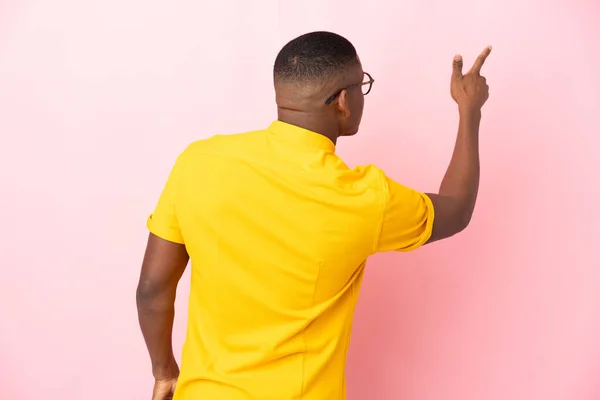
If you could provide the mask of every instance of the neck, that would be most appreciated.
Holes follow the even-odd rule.
[[[303,128],[304,129],[320,134],[327,137],[335,144],[339,135],[339,129],[336,121],[327,120],[321,115],[316,115],[308,113],[278,108],[278,120],[285,123]]]

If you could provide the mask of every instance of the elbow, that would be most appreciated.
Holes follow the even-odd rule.
[[[136,303],[138,310],[148,309],[156,298],[156,292],[153,288],[145,286],[138,285],[136,292]]]
[[[149,299],[156,297],[156,288],[149,284],[140,282],[137,287],[136,292],[136,300],[138,304],[146,302]]]
[[[151,280],[140,280],[136,290],[136,302],[139,308],[143,308],[164,300],[168,297],[168,291],[164,286],[157,283]]]
[[[456,224],[456,233],[459,233],[465,230],[469,225],[472,219],[472,211],[467,210],[460,213],[459,213],[458,217]]]
[[[151,315],[162,314],[166,312],[173,312],[175,303],[175,295],[170,293],[168,290],[163,290],[155,287],[139,286],[136,292],[136,304],[139,315]]]

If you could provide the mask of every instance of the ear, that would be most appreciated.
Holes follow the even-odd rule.
[[[342,90],[338,97],[338,100],[336,104],[338,111],[346,118],[350,117],[351,113],[351,111],[349,106],[349,102],[348,94],[347,90]]]

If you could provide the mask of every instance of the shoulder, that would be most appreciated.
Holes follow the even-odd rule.
[[[360,165],[352,168],[348,168],[345,173],[342,174],[342,179],[350,179],[355,183],[379,191],[383,191],[387,189],[387,177],[383,170],[372,164]]]
[[[188,145],[180,155],[184,158],[191,157],[202,154],[217,154],[232,150],[239,147],[243,147],[251,145],[252,142],[256,142],[262,135],[265,131],[248,131],[250,132],[227,134],[217,134],[207,138],[195,141]]]

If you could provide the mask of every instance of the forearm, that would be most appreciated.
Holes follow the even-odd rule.
[[[173,353],[172,342],[172,333],[174,317],[174,303],[175,297],[174,293],[149,294],[142,289],[138,288],[137,295],[137,299],[138,317],[141,329],[143,335],[151,358],[153,374],[158,379],[164,379],[178,376],[179,370]]]
[[[473,213],[478,192],[480,173],[479,148],[479,131],[481,116],[481,110],[474,108],[459,108],[459,125],[457,137],[453,154],[449,166],[440,186],[439,194],[454,199],[457,205],[462,224],[466,226],[469,222]]]

